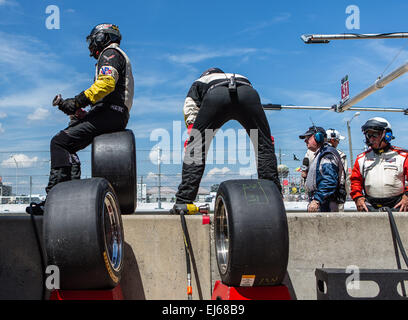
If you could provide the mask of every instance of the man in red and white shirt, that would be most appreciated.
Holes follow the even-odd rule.
[[[379,117],[370,119],[362,126],[362,130],[366,138],[366,143],[369,147],[368,150],[358,155],[353,168],[351,178],[351,190],[350,195],[355,202],[358,211],[373,211],[386,206],[396,211],[408,211],[408,187],[406,183],[408,175],[408,151],[391,145],[390,143],[393,138],[391,126],[387,120]]]

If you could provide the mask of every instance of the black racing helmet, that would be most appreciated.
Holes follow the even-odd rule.
[[[120,44],[121,39],[121,35],[118,26],[112,24],[106,23],[102,23],[94,27],[86,38],[86,39],[90,53],[90,55],[96,59],[98,58],[103,49],[112,43],[116,43]]]
[[[376,117],[369,119],[361,128],[364,134],[369,129],[378,131],[382,131],[384,130],[393,132],[392,131],[392,129],[390,123],[385,119],[381,117]]]
[[[205,71],[201,74],[200,78],[210,74],[217,73],[223,73],[225,72],[220,69],[221,68],[212,67],[214,68],[210,68]]]

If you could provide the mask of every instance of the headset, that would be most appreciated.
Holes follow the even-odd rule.
[[[314,135],[316,143],[320,144],[324,143],[325,139],[325,134],[322,134],[324,133],[318,131],[317,128],[311,118],[309,119],[311,120],[314,133]]]
[[[323,133],[316,131],[315,131],[316,133],[314,135],[316,142],[319,144],[323,143],[325,138]]]
[[[388,143],[390,143],[392,139],[394,139],[395,138],[392,133],[392,131],[386,131],[384,138],[384,140]]]

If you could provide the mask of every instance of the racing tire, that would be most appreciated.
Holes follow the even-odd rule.
[[[289,239],[287,217],[282,197],[277,187],[271,180],[231,180],[220,183],[215,202],[214,217],[215,249],[219,273],[223,283],[230,286],[272,286],[281,284],[287,270],[289,251]]]
[[[92,153],[91,157],[92,169],[92,177],[102,177],[108,180],[115,190],[118,198],[122,214],[134,214],[137,204],[137,193],[136,146],[134,134],[131,130],[127,130],[100,135],[94,138],[92,146]]]
[[[95,289],[110,289],[115,287],[120,281],[123,264],[124,250],[124,236],[119,204],[114,190],[108,181],[103,178],[91,178],[93,179],[74,180],[60,183],[50,190],[46,200],[43,225],[44,243],[48,266],[56,266],[59,273],[59,289],[70,290]]]

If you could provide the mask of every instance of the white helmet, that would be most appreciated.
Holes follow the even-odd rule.
[[[339,141],[345,139],[345,137],[340,134],[339,131],[338,131],[334,129],[327,129],[326,132],[327,136],[327,140],[335,139],[335,140]]]
[[[391,124],[385,119],[381,117],[375,117],[370,119],[369,119],[361,128],[364,134],[366,134],[367,130],[370,130],[385,131],[385,133],[383,137],[383,139],[386,143],[390,143],[392,139],[396,139],[393,135]],[[369,145],[368,139],[366,139],[366,144]]]
[[[362,131],[364,132],[368,130],[368,129],[377,130],[384,130],[392,132],[392,128],[390,123],[385,119],[381,117],[376,117],[369,119],[362,127]]]

